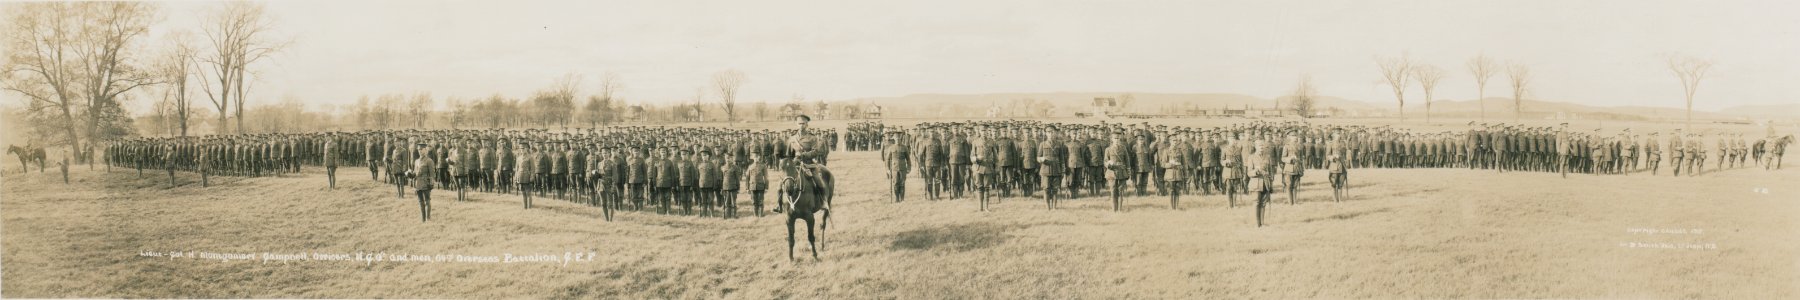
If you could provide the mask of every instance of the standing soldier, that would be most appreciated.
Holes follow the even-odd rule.
[[[633,202],[635,210],[642,211],[644,208],[644,202],[648,196],[647,188],[647,184],[649,177],[647,162],[645,157],[648,152],[648,149],[634,148],[627,148],[628,156],[625,162],[625,183],[628,188],[624,197]]]
[[[1158,172],[1161,168],[1160,160],[1157,152],[1161,145],[1155,144],[1156,140],[1149,138],[1146,133],[1140,132],[1137,141],[1138,145],[1132,147],[1134,159],[1130,161],[1136,165],[1132,179],[1136,186],[1136,195],[1142,197],[1148,194],[1149,181],[1152,177],[1151,173],[1155,173],[1156,180],[1155,185],[1159,195],[1167,192],[1162,180],[1163,174]]]
[[[523,197],[523,204],[525,209],[530,209],[532,205],[532,200],[533,186],[537,172],[536,168],[537,164],[535,157],[536,153],[529,142],[521,140],[517,144],[519,149],[511,153],[515,158],[513,174],[511,174],[511,181],[516,182],[515,188]]]
[[[1696,176],[1703,172],[1704,161],[1706,157],[1706,150],[1702,142],[1704,135],[1695,135],[1691,134],[1687,140],[1688,144],[1685,148],[1689,151],[1687,155],[1690,161],[1690,169],[1689,176]]]
[[[1070,133],[1070,138],[1066,140],[1059,140],[1059,144],[1063,144],[1066,148],[1064,149],[1066,156],[1065,161],[1059,162],[1067,165],[1068,172],[1065,175],[1067,183],[1066,188],[1070,194],[1070,199],[1079,198],[1081,185],[1086,179],[1086,165],[1088,161],[1087,143],[1084,135],[1078,131]]]
[[[1295,135],[1290,133],[1288,137],[1289,142],[1284,144],[1283,156],[1282,159],[1284,170],[1287,193],[1291,205],[1297,204],[1297,190],[1300,184],[1305,169],[1299,157],[1299,138]]]
[[[1167,140],[1167,143],[1162,143],[1162,148],[1157,151],[1158,155],[1157,159],[1164,170],[1163,178],[1168,189],[1171,210],[1180,210],[1179,197],[1186,178],[1186,166],[1190,165],[1187,161],[1188,144],[1183,136],[1171,134],[1169,135],[1159,136],[1158,140]]]
[[[1038,141],[1035,132],[1022,129],[1019,131],[1020,139],[1016,141],[1014,146],[1019,153],[1018,157],[1020,161],[1020,168],[1015,176],[1024,196],[1030,199],[1039,182],[1038,175]]]
[[[465,192],[464,187],[468,184],[463,180],[466,176],[466,166],[469,162],[465,156],[468,151],[464,150],[466,146],[457,144],[462,144],[460,140],[453,140],[449,143],[448,152],[445,157],[444,164],[450,176],[450,184],[455,186],[457,190],[457,202],[464,202]]]
[[[978,131],[970,141],[971,146],[972,178],[973,189],[977,192],[980,203],[979,211],[987,211],[989,204],[988,190],[993,181],[992,177],[995,165],[992,149],[987,131]]]
[[[968,188],[969,180],[970,151],[971,149],[966,137],[959,127],[953,134],[947,144],[948,148],[949,161],[951,168],[949,171],[951,199],[960,199],[963,195],[964,190]]]
[[[1237,133],[1232,133],[1228,136],[1232,138],[1220,147],[1220,178],[1223,190],[1227,197],[1229,207],[1235,208],[1235,195],[1239,192],[1238,183],[1245,175],[1242,168],[1241,140]]]
[[[659,214],[668,214],[672,212],[672,198],[679,181],[676,176],[680,169],[678,165],[674,162],[670,148],[665,147],[660,149],[653,165],[655,166],[655,191],[651,192],[659,205]]]
[[[548,177],[541,181],[547,189],[552,190],[558,199],[568,200],[565,194],[567,181],[566,174],[568,174],[570,160],[566,155],[567,143],[559,143],[553,145],[545,148],[545,158],[549,160],[548,164],[550,165]]]
[[[414,171],[407,173],[413,180],[414,188],[419,200],[422,216],[422,221],[428,221],[431,209],[430,204],[432,184],[436,174],[432,171],[437,169],[432,159],[428,155],[424,155],[427,150],[427,144],[420,143],[416,145],[419,147],[417,159],[412,163]]]
[[[1568,169],[1569,169],[1571,145],[1572,141],[1569,136],[1567,130],[1567,123],[1560,123],[1561,129],[1556,132],[1556,149],[1558,156],[1558,168],[1563,178],[1567,178]]]
[[[1044,198],[1048,209],[1055,209],[1056,205],[1057,187],[1061,183],[1063,168],[1060,160],[1067,158],[1066,150],[1061,144],[1056,129],[1049,129],[1048,135],[1037,147],[1039,156],[1035,158],[1039,165],[1039,174],[1044,191]]]
[[[1685,151],[1684,146],[1686,145],[1682,142],[1680,129],[1675,129],[1675,131],[1669,138],[1668,143],[1670,152],[1672,167],[1672,175],[1679,177],[1684,164]]]
[[[1643,141],[1644,156],[1645,156],[1647,168],[1652,169],[1652,176],[1656,175],[1659,167],[1659,163],[1661,159],[1662,152],[1656,140],[1657,136],[1660,132],[1652,132],[1648,138]]]
[[[998,168],[993,176],[996,186],[999,190],[999,198],[1011,197],[1012,185],[1016,184],[1016,179],[1019,157],[1013,139],[1009,134],[1011,131],[1005,127],[1001,127],[993,136],[989,143],[994,149],[994,159]]]
[[[715,164],[715,160],[712,156],[710,150],[700,150],[697,161],[694,164],[697,169],[698,184],[697,185],[698,189],[694,197],[702,208],[702,215],[707,217],[722,216],[714,213],[714,206],[717,201],[720,177],[722,177],[719,167]]]
[[[894,133],[890,133],[882,148],[882,158],[887,168],[887,176],[890,183],[890,192],[895,202],[900,202],[904,200],[905,196],[905,188],[906,176],[911,168],[909,159],[910,151],[905,143],[899,141],[901,135]]]
[[[740,160],[739,156],[743,152],[731,151],[724,163],[719,164],[720,174],[720,200],[723,206],[723,211],[726,218],[737,218],[738,208],[736,202],[738,192],[740,188],[743,175],[743,169],[736,162]]]
[[[566,182],[568,185],[568,189],[574,189],[573,197],[577,199],[592,199],[591,184],[594,180],[589,177],[588,169],[590,162],[586,153],[584,143],[578,142],[575,146],[567,148],[564,154],[567,158]],[[591,201],[586,201],[588,205],[596,205]]]
[[[495,144],[490,140],[478,140],[476,145],[477,149],[477,161],[478,159],[477,171],[470,176],[475,180],[480,191],[489,192],[493,192],[493,173],[497,167],[497,158],[495,148]]]
[[[388,150],[390,154],[389,158],[386,164],[390,175],[389,181],[396,186],[396,190],[398,198],[405,199],[404,187],[407,179],[406,175],[414,165],[408,154],[410,153],[409,148],[397,140],[391,142]]]
[[[328,179],[328,187],[335,190],[335,172],[338,166],[339,148],[337,141],[338,139],[335,133],[327,133],[326,140],[323,147],[323,163],[327,173]]]
[[[1267,204],[1270,200],[1272,177],[1270,164],[1274,163],[1272,155],[1272,150],[1267,142],[1257,137],[1252,153],[1246,155],[1246,168],[1250,175],[1249,190],[1256,195],[1257,211],[1256,210],[1258,228],[1264,225]]]
[[[384,157],[382,149],[382,139],[372,135],[363,135],[365,162],[371,174],[371,180],[375,181],[379,181],[379,172],[378,167],[380,164],[380,159]]]
[[[928,198],[934,200],[941,199],[940,191],[944,190],[947,176],[944,165],[948,159],[944,144],[940,139],[940,132],[934,129],[922,141],[920,147],[923,167],[921,174],[926,186]]]
[[[1347,193],[1347,164],[1345,155],[1345,145],[1343,144],[1341,134],[1334,133],[1331,140],[1327,146],[1327,153],[1326,157],[1330,183],[1333,189],[1334,202],[1341,202],[1342,197]]]
[[[1116,211],[1122,211],[1122,193],[1127,179],[1137,175],[1126,167],[1128,163],[1125,153],[1127,150],[1119,133],[1116,132],[1109,137],[1110,144],[1104,151],[1106,174],[1106,179],[1111,183],[1110,190],[1110,198]],[[1144,195],[1140,184],[1139,196]]]
[[[1085,140],[1088,159],[1086,166],[1088,171],[1086,184],[1089,190],[1089,195],[1101,195],[1103,190],[1106,186],[1104,163],[1104,152],[1108,142],[1104,139],[1103,132],[1096,132]]]
[[[675,199],[683,208],[683,215],[693,215],[693,208],[696,199],[698,178],[696,162],[699,159],[686,148],[681,148],[674,159],[674,163],[678,168],[676,171],[677,185],[677,189],[674,195]]]
[[[764,157],[760,155],[753,155],[750,159],[750,164],[746,167],[744,176],[749,193],[751,198],[753,207],[758,217],[762,217],[764,213],[764,200],[765,192],[768,186],[767,173],[768,167]]]

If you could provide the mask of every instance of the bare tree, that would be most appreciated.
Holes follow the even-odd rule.
[[[1478,106],[1480,110],[1480,119],[1485,121],[1485,86],[1490,78],[1500,71],[1499,67],[1494,60],[1488,57],[1484,54],[1480,54],[1466,61],[1467,68],[1476,81],[1478,89]]]
[[[1684,90],[1686,109],[1686,122],[1685,127],[1691,129],[1692,115],[1692,108],[1694,96],[1701,81],[1705,78],[1713,63],[1708,60],[1686,55],[1670,55],[1667,59],[1667,65],[1680,81]]]
[[[434,101],[429,92],[421,92],[414,95],[407,105],[407,109],[408,115],[412,117],[415,121],[415,128],[424,128],[424,124],[427,119],[433,105]]]
[[[591,95],[582,110],[583,112],[581,119],[589,123],[591,128],[597,128],[599,124],[607,121],[610,110],[611,104],[607,97],[602,95]]]
[[[66,141],[79,148],[80,142],[74,112],[78,103],[81,60],[77,59],[72,41],[78,36],[75,27],[84,22],[72,6],[77,3],[40,2],[42,3],[8,3],[9,18],[4,33],[0,37],[6,37],[4,76],[0,78],[5,90],[25,95],[28,113],[36,119],[46,119],[52,121],[37,129],[42,132],[62,132]]]
[[[1530,76],[1530,70],[1528,66],[1518,63],[1512,63],[1507,66],[1507,74],[1512,85],[1515,113],[1515,122],[1519,121],[1522,111],[1522,99],[1525,94],[1529,92]]]
[[[1302,75],[1292,95],[1292,101],[1291,106],[1294,112],[1303,118],[1310,118],[1313,114],[1314,107],[1316,103],[1316,90],[1314,86],[1310,75]]]
[[[1430,124],[1431,113],[1431,109],[1435,88],[1441,79],[1443,79],[1446,75],[1444,70],[1431,64],[1423,64],[1413,67],[1413,77],[1419,84],[1423,90],[1425,98],[1425,122]]]
[[[379,127],[384,129],[389,128],[394,124],[395,118],[395,114],[400,108],[405,99],[404,95],[398,94],[387,94],[379,97],[375,110],[375,122]]]
[[[538,108],[547,122],[557,124],[566,129],[568,124],[573,118],[575,110],[574,100],[583,76],[575,73],[568,73],[556,79],[550,87],[540,93],[540,98],[544,98]]]
[[[601,101],[601,106],[596,108],[600,110],[599,123],[610,123],[618,120],[618,103],[623,103],[614,96],[625,87],[618,74],[613,72],[606,72],[601,77],[599,83],[598,96]]]
[[[370,129],[369,125],[372,124],[374,111],[367,95],[361,95],[358,99],[354,106],[355,121],[358,127],[362,129]]]
[[[1384,79],[1391,88],[1398,102],[1398,113],[1402,122],[1404,122],[1404,93],[1413,65],[1413,63],[1407,53],[1397,57],[1376,57],[1375,61],[1380,69]]]
[[[237,132],[243,132],[243,112],[246,90],[245,81],[250,65],[268,57],[284,47],[284,43],[269,40],[273,21],[265,15],[265,2],[235,1],[226,2],[209,16],[202,27],[204,34],[211,46],[213,52],[196,60],[208,66],[218,84],[217,89],[204,82],[202,88],[220,111],[220,132],[225,133],[227,110],[235,105],[238,126]]]
[[[169,35],[168,53],[164,54],[157,66],[161,79],[166,85],[164,96],[166,101],[171,101],[171,116],[180,136],[187,136],[190,122],[191,110],[190,92],[188,88],[189,78],[194,73],[192,61],[196,58],[198,51],[192,44],[189,33],[183,31],[176,31]]]
[[[101,140],[131,133],[130,119],[121,104],[125,94],[137,88],[155,84],[160,77],[152,66],[136,66],[141,50],[136,41],[147,33],[157,13],[154,4],[141,2],[72,2],[52,3],[8,4],[8,10],[12,12],[5,30],[7,60],[4,68],[3,89],[25,95],[28,101],[28,113],[34,117],[53,120],[52,124],[32,123],[44,133],[60,131],[66,135],[66,141],[76,153],[76,162],[87,162],[92,151],[81,142],[84,132],[89,146]]]
[[[760,101],[755,104],[753,108],[758,121],[765,121],[768,112],[769,104],[765,101]]]
[[[727,122],[735,121],[735,103],[736,97],[740,89],[747,79],[745,73],[735,69],[729,69],[714,74],[712,84],[713,89],[719,93],[727,118]]]
[[[459,98],[452,97],[447,100],[447,103],[450,109],[449,123],[452,129],[456,129],[457,128],[468,120],[468,104]]]

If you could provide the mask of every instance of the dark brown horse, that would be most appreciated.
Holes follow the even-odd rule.
[[[786,219],[790,260],[794,259],[794,251],[795,237],[794,226],[796,220],[802,220],[806,222],[809,246],[812,250],[813,258],[817,261],[819,252],[824,246],[824,232],[828,227],[831,214],[831,204],[835,183],[833,175],[827,170],[822,168],[810,168],[824,185],[815,187],[811,180],[795,180],[791,177],[784,179],[778,187],[777,200],[787,204]],[[823,213],[822,219],[818,220],[818,232],[816,240],[814,233],[815,213]]]
[[[46,157],[46,151],[41,148],[33,148],[28,145],[27,147],[21,147],[14,145],[10,145],[6,153],[15,155],[21,164],[22,172],[29,172],[29,162],[34,162],[39,165],[40,173],[44,172]]]

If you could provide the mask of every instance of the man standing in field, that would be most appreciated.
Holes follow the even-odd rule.
[[[1299,137],[1290,133],[1288,137],[1289,142],[1284,144],[1282,161],[1285,186],[1291,205],[1297,204],[1297,190],[1305,169],[1301,164],[1298,145]]]
[[[1044,198],[1048,209],[1055,209],[1056,199],[1058,193],[1057,188],[1061,183],[1063,169],[1060,160],[1066,157],[1065,151],[1058,138],[1058,134],[1054,129],[1050,129],[1045,139],[1038,146],[1038,155],[1035,159],[1039,164],[1039,175],[1041,179],[1041,184],[1044,188]]]
[[[1561,128],[1556,133],[1556,151],[1558,155],[1558,168],[1563,178],[1567,178],[1568,169],[1570,168],[1570,154],[1572,141],[1567,131],[1567,123],[1560,123]]]
[[[1067,172],[1065,175],[1067,183],[1066,188],[1070,194],[1070,199],[1080,198],[1082,183],[1087,180],[1086,175],[1086,165],[1088,161],[1088,157],[1086,138],[1077,128],[1074,132],[1070,133],[1070,138],[1066,140],[1059,140],[1058,144],[1067,147],[1063,150],[1066,155],[1065,160],[1060,162],[1067,165]]]
[[[325,137],[325,142],[323,146],[323,164],[326,170],[328,181],[328,187],[335,190],[335,172],[338,166],[339,153],[338,139],[335,133],[327,133]]]
[[[901,141],[901,136],[896,132],[890,132],[881,150],[883,162],[887,169],[887,176],[890,183],[890,193],[896,203],[904,200],[906,176],[910,169],[910,149]]]
[[[1182,184],[1185,180],[1187,161],[1187,144],[1184,137],[1174,134],[1165,134],[1157,137],[1158,141],[1168,141],[1161,144],[1162,148],[1157,150],[1157,159],[1164,173],[1162,177],[1168,190],[1171,210],[1180,210],[1179,196],[1183,188]],[[1115,210],[1120,209],[1116,205]]]
[[[1033,130],[1020,129],[1018,133],[1020,136],[1014,146],[1019,153],[1020,167],[1016,176],[1017,181],[1024,196],[1031,199],[1038,183],[1038,167],[1039,163],[1036,158],[1038,157],[1038,140],[1037,136],[1039,133]]]
[[[1122,133],[1115,132],[1109,138],[1110,142],[1109,146],[1104,150],[1105,156],[1104,166],[1106,169],[1106,178],[1111,184],[1110,195],[1115,211],[1120,211],[1122,206],[1122,193],[1127,179],[1135,176],[1134,172],[1126,168],[1128,162],[1125,154],[1127,150],[1120,136]]]
[[[1342,133],[1334,133],[1331,140],[1327,146],[1327,168],[1329,171],[1329,180],[1333,190],[1334,202],[1340,202],[1347,190],[1347,164],[1345,160],[1345,146],[1342,141]]]
[[[429,220],[431,207],[430,206],[432,184],[436,176],[434,172],[437,168],[430,156],[425,154],[429,151],[426,143],[418,143],[417,158],[412,164],[412,171],[406,174],[412,179],[412,183],[419,200],[422,216],[422,222]]]
[[[530,209],[532,205],[531,195],[533,191],[532,187],[537,173],[536,169],[535,152],[530,143],[522,140],[517,143],[518,151],[514,151],[515,165],[514,174],[511,174],[511,181],[515,182],[515,189],[523,196],[522,201],[525,209]]]

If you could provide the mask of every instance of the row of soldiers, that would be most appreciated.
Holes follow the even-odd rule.
[[[881,149],[886,127],[881,121],[860,121],[850,123],[846,125],[846,130],[844,134],[845,146],[845,151],[875,151]]]
[[[1288,191],[1290,202],[1294,202],[1294,189],[1307,168],[1328,170],[1336,199],[1348,194],[1341,182],[1347,181],[1347,169],[1370,167],[1397,168],[1436,168],[1459,167],[1556,172],[1614,173],[1639,169],[1634,151],[1635,136],[1626,133],[1614,136],[1498,124],[1476,126],[1466,134],[1447,132],[1424,133],[1382,126],[1314,125],[1301,122],[1250,122],[1218,128],[1194,128],[1144,124],[1063,124],[1028,121],[991,121],[987,122],[925,123],[915,128],[891,130],[882,153],[895,202],[905,200],[905,181],[916,161],[929,199],[960,198],[965,191],[979,191],[985,210],[988,189],[997,191],[999,197],[1009,197],[1015,188],[1027,197],[1042,189],[1047,206],[1054,209],[1058,197],[1079,198],[1084,194],[1099,195],[1110,186],[1114,192],[1115,209],[1120,208],[1116,194],[1132,186],[1140,196],[1148,195],[1147,186],[1155,185],[1157,194],[1171,196],[1171,207],[1179,208],[1179,193],[1225,194],[1234,207],[1237,193],[1263,191],[1244,179],[1261,178]],[[1725,158],[1764,157],[1753,150],[1733,151]],[[1728,149],[1743,143],[1728,139],[1717,142]],[[1652,147],[1642,157],[1660,157],[1661,152]],[[1647,168],[1655,171],[1655,159],[1650,159]],[[1702,147],[1684,146],[1689,151]]]
[[[174,171],[201,172],[203,185],[210,175],[259,176],[297,172],[301,164],[325,167],[329,187],[336,188],[338,166],[368,167],[371,180],[393,184],[400,199],[406,197],[409,185],[420,198],[422,219],[429,219],[429,190],[440,187],[456,189],[458,200],[463,199],[467,190],[520,195],[529,209],[532,197],[550,197],[604,208],[606,219],[611,220],[615,208],[631,207],[640,211],[653,206],[659,213],[676,213],[675,205],[682,206],[681,213],[692,214],[697,205],[703,216],[736,217],[738,191],[747,191],[759,216],[764,212],[763,197],[769,185],[767,175],[769,168],[783,168],[795,154],[787,139],[795,131],[757,131],[709,128],[623,126],[555,133],[544,130],[416,130],[264,134],[170,138],[135,138],[109,144],[106,153],[108,163],[145,168],[167,170],[174,185]],[[831,149],[832,136],[823,133],[808,142],[820,149]],[[830,151],[817,151],[818,160],[823,162]]]
[[[162,170],[168,174],[172,186],[176,183],[175,171],[200,172],[203,186],[209,185],[211,175],[251,177],[274,176],[299,172],[302,164],[317,164],[322,152],[323,140],[317,138],[319,134],[246,134],[240,135],[194,137],[132,138],[114,141],[105,145],[103,157],[109,172],[115,166],[135,168],[140,177],[145,169]]]
[[[784,167],[795,151],[782,139],[793,131],[752,131],[710,128],[654,127],[616,127],[598,131],[567,133],[497,131],[455,134],[408,134],[379,138],[365,143],[369,153],[389,153],[384,157],[370,157],[370,165],[387,165],[390,179],[402,184],[405,164],[390,163],[408,161],[406,150],[394,151],[379,145],[424,143],[424,155],[436,157],[447,163],[449,184],[459,188],[470,187],[480,191],[520,195],[526,208],[532,207],[532,197],[560,199],[603,208],[605,218],[611,219],[615,210],[628,207],[638,210],[653,208],[659,213],[692,215],[698,207],[700,216],[737,217],[739,191],[747,191],[758,216],[764,212],[763,198],[769,185],[768,169]],[[825,148],[826,139],[818,139],[818,148]]]

